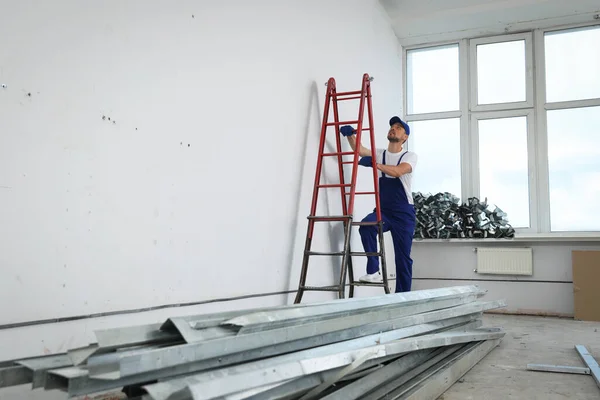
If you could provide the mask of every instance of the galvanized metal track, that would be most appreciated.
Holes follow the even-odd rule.
[[[69,397],[119,391],[134,392],[137,400],[242,400],[324,399],[329,400],[396,398],[425,398],[446,389],[450,383],[504,336],[502,329],[482,328],[481,313],[506,306],[504,300],[485,301],[477,300],[486,292],[474,285],[399,293],[365,298],[351,298],[324,302],[267,307],[207,314],[173,317],[150,324],[96,331],[96,341],[85,347],[70,349],[64,354],[15,360],[0,364],[0,388],[29,383],[33,389],[63,390]],[[598,367],[589,354],[578,348],[585,361],[591,363],[590,374]]]

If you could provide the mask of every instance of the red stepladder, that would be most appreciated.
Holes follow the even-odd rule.
[[[376,153],[371,88],[372,77],[364,73],[360,91],[337,92],[335,79],[331,77],[328,81],[321,131],[317,163],[310,214],[308,218],[308,225],[298,290],[294,303],[300,303],[305,291],[324,291],[337,292],[340,299],[345,297],[346,275],[349,279],[349,297],[353,298],[355,286],[374,286],[383,287],[386,294],[390,293],[388,282],[385,256],[383,226],[380,207],[378,173],[376,166]],[[335,285],[320,287],[306,285],[310,256],[334,256],[341,257],[341,264],[339,282]],[[316,252],[311,250],[315,224],[319,222],[342,222],[344,227],[344,237],[343,250],[334,252]],[[373,191],[357,192],[356,187],[361,139],[364,131],[369,131],[371,157],[372,161]],[[350,242],[352,227],[361,225],[377,225],[379,230],[379,253],[352,252]],[[366,283],[355,281],[352,260],[353,256],[379,256],[383,283]],[[321,189],[340,189],[342,215],[318,215],[317,210],[318,196]],[[375,202],[376,222],[353,222],[355,195],[373,195]],[[320,183],[324,157],[332,157],[337,160],[339,175],[339,183],[329,184]],[[339,121],[338,102],[350,100],[360,100],[357,120]],[[340,127],[345,125],[356,127],[356,150],[343,152]],[[326,153],[325,149],[328,130],[335,134],[336,152]],[[346,182],[343,167],[346,163],[352,165],[350,182]],[[368,127],[364,127],[365,107],[367,111]],[[330,111],[333,111],[333,121],[330,121]],[[343,156],[351,156],[351,160],[344,160]]]

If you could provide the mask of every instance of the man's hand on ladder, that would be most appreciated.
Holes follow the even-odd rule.
[[[353,127],[349,125],[345,125],[340,128],[340,133],[344,136],[346,137],[354,135],[356,132],[356,131]]]
[[[340,133],[347,138],[350,145],[353,151],[355,150],[356,142],[356,137],[354,137],[357,131],[353,127],[349,125],[345,125],[340,128]],[[359,161],[359,165],[370,167],[372,166],[372,162],[370,156],[371,152],[361,144],[359,154],[359,155],[364,158]]]

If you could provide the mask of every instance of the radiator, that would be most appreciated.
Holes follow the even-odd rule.
[[[477,266],[476,273],[485,274],[516,275],[533,275],[533,257],[531,248],[492,248],[487,247],[476,249],[477,259]]]

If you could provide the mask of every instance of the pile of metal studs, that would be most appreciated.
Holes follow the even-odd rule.
[[[485,294],[478,286],[469,285],[392,294],[374,297],[343,299],[324,302],[170,318],[155,324],[95,331],[97,342],[85,348],[73,349],[64,354],[9,362],[0,366],[0,387],[28,383],[34,388],[65,391],[65,397],[110,395],[143,400],[257,399],[436,399],[499,344],[505,333],[502,329],[482,327],[482,312],[506,306],[504,300],[482,301],[481,296]]]
[[[449,193],[438,193],[434,195],[418,193],[413,193],[416,217],[415,239],[486,238],[513,238],[515,232],[507,220],[507,214],[497,207],[489,205],[486,200],[482,202],[476,197],[469,198],[467,203],[460,204],[459,198]]]

